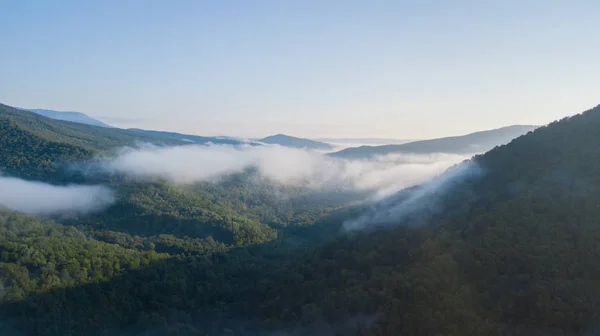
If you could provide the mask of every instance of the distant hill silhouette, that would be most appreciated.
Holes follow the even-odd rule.
[[[399,144],[403,144],[411,142],[417,141],[417,139],[406,139],[384,138],[318,138],[312,140],[328,143],[337,143],[363,145],[376,145]]]
[[[329,150],[333,149],[333,146],[329,144],[308,139],[294,137],[282,134],[278,134],[257,140],[258,142],[270,144],[276,144],[282,146],[296,148],[321,149],[319,150]]]
[[[219,144],[234,145],[247,144],[256,145],[253,143],[249,143],[235,138],[227,137],[209,137],[194,135],[163,131],[159,131],[138,129],[132,128],[127,131],[135,132],[146,135],[157,137],[161,137],[173,140],[182,141],[191,143],[202,144],[209,144],[207,143]]]
[[[58,120],[69,121],[84,124],[103,127],[113,127],[109,125],[91,117],[83,113],[77,112],[68,112],[58,111],[43,109],[22,109],[41,115],[54,119]]]
[[[448,137],[436,139],[416,141],[404,144],[396,145],[370,146],[364,146],[345,149],[328,155],[335,157],[351,159],[362,159],[371,157],[377,155],[385,155],[393,153],[423,154],[434,153],[444,153],[461,154],[482,153],[494,148],[496,146],[508,143],[512,140],[537,128],[539,126],[525,125],[515,125],[492,130],[482,131],[461,136]]]

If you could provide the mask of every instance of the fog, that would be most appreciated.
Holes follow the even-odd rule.
[[[362,229],[384,225],[405,224],[410,225],[419,225],[419,214],[430,214],[438,212],[442,210],[442,204],[440,204],[440,198],[448,193],[453,186],[467,178],[478,177],[482,175],[483,171],[479,165],[472,160],[468,160],[447,170],[443,173],[414,188],[408,189],[396,194],[383,199],[372,206],[366,213],[359,217],[354,219],[348,220],[343,223],[343,228],[349,231]],[[402,223],[410,215],[418,215],[412,217],[408,223]]]
[[[171,147],[156,147],[147,145],[140,148],[124,148],[114,157],[103,162],[102,166],[105,171],[124,174],[142,179],[160,177],[177,184],[187,184],[204,181],[217,181],[220,177],[234,173],[239,173],[250,167],[255,167],[263,177],[287,185],[314,188],[342,188],[373,191],[374,197],[381,198],[407,186],[422,182],[443,171],[450,166],[465,159],[465,156],[443,154],[421,155],[390,155],[377,157],[366,161],[347,160],[329,157],[315,151],[273,146],[194,145]]]
[[[92,211],[99,210],[109,205],[115,200],[111,190],[102,186],[73,185],[69,186],[58,186],[37,182],[27,181],[20,179],[0,176],[0,205],[14,211],[37,215],[73,214],[86,213]]]

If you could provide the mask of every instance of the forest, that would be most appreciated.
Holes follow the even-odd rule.
[[[427,194],[425,200],[436,207],[415,207],[406,215],[379,226],[350,231],[343,230],[343,223],[369,211],[367,207],[353,203],[362,195],[333,192],[324,193],[266,182],[250,184],[252,171],[235,174],[217,183],[198,183],[181,188],[161,179],[144,182],[113,174],[89,176],[65,168],[64,162],[83,161],[133,143],[133,135],[124,131],[55,121],[0,105],[0,162],[4,175],[59,184],[102,181],[117,190],[117,202],[101,212],[73,217],[38,217],[0,210],[0,335],[500,335],[580,335],[597,333],[600,314],[600,263],[600,149],[600,107],[548,124],[471,160],[483,173],[458,179],[441,191]],[[401,202],[420,189],[414,188],[394,196]],[[290,196],[284,200],[272,196],[283,192]]]

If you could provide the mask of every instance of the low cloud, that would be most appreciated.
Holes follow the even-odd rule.
[[[112,191],[106,187],[100,186],[73,185],[69,186],[58,186],[37,182],[27,181],[20,179],[0,176],[0,206],[7,208],[14,211],[37,215],[76,214],[99,210],[109,205],[115,200]]]
[[[449,169],[442,174],[433,178],[422,184],[413,188],[405,190],[395,195],[386,198],[375,204],[364,214],[357,218],[345,221],[343,224],[343,228],[348,231],[357,230],[385,225],[390,225],[401,224],[409,217],[408,225],[419,225],[420,215],[436,213],[442,210],[443,204],[440,204],[440,199],[450,191],[453,186],[467,178],[479,177],[483,172],[479,165],[470,159]]]
[[[465,156],[442,154],[420,155],[391,155],[376,157],[367,161],[346,160],[324,156],[319,152],[301,149],[295,149],[276,146],[187,145],[189,146],[165,147],[145,146],[141,148],[125,148],[114,157],[101,163],[103,170],[113,173],[126,174],[140,179],[163,178],[177,184],[187,184],[205,181],[217,181],[220,177],[230,174],[239,173],[249,168],[255,168],[265,178],[287,185],[315,188],[341,188],[372,191],[375,198],[381,198],[408,186],[423,182],[454,164],[463,160]]]

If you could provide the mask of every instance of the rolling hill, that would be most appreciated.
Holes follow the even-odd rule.
[[[291,208],[271,208],[270,201],[280,205],[275,188],[249,184],[242,176],[234,176],[224,184],[177,189],[167,184],[111,181],[123,185],[121,207],[92,219],[69,218],[69,226],[0,211],[0,281],[3,290],[0,299],[0,334],[18,330],[28,335],[105,334],[118,331],[123,334],[304,335],[594,335],[600,315],[600,243],[600,149],[600,106],[539,128],[454,167],[430,182],[410,188],[365,208],[358,207],[318,216],[319,220],[277,230],[278,238],[271,236],[273,227],[256,224],[275,213],[284,218]],[[363,218],[363,224],[349,232],[340,230],[343,224]],[[259,213],[247,210],[256,200],[264,202]],[[383,212],[386,221],[372,221]],[[214,231],[199,231],[202,226]]]
[[[209,137],[172,132],[140,129],[135,128],[125,129],[114,128],[120,130],[121,134],[127,134],[131,137],[139,138],[140,142],[146,142],[155,143],[160,139],[171,144],[181,144],[185,143],[206,144],[210,143],[215,144],[238,145],[248,143],[234,138],[222,137]],[[88,125],[109,128],[113,127],[79,112],[65,112],[43,109],[18,109],[31,112],[53,119]],[[128,144],[131,144],[131,141],[126,141],[122,135],[123,140]],[[106,136],[111,136],[111,133],[106,133]],[[254,142],[249,144],[256,145]],[[86,132],[90,132],[89,128]]]
[[[312,140],[302,138],[298,138],[282,134],[277,134],[264,138],[256,140],[261,143],[274,144],[286,147],[297,148],[301,148],[321,150],[330,150],[334,148],[329,144]]]
[[[22,109],[54,119],[59,120],[74,122],[84,124],[95,126],[104,127],[113,127],[111,126],[80,112],[68,112],[58,111],[43,109]]]
[[[58,182],[64,179],[68,169],[63,163],[90,159],[96,154],[126,146],[136,146],[140,143],[152,143],[158,145],[175,145],[186,144],[185,142],[132,132],[120,129],[94,126],[48,118],[35,113],[14,108],[0,103],[0,168],[7,174],[27,178],[46,179]]]
[[[465,154],[482,153],[491,149],[499,145],[505,144],[513,139],[537,128],[539,126],[531,126],[515,125],[492,130],[478,132],[460,136],[448,137],[436,139],[416,141],[398,145],[368,146],[364,146],[344,149],[340,151],[328,154],[333,157],[349,159],[363,159],[372,157],[378,155],[384,155],[396,153],[413,154],[445,153],[460,154]]]
[[[399,144],[403,144],[416,141],[415,139],[411,140],[407,139],[383,138],[318,138],[312,140],[333,144],[343,144],[366,145],[376,145]]]
[[[5,105],[0,104],[0,120],[14,128],[27,133],[33,137],[49,141],[73,145],[92,150],[106,150],[124,146],[134,146],[141,142],[153,143],[158,145],[163,144],[186,144],[186,142],[143,134],[116,128],[111,128],[101,127],[66,121],[52,119],[32,112],[22,110]]]
[[[127,131],[135,132],[141,134],[148,135],[156,137],[160,137],[172,140],[198,144],[207,144],[211,143],[213,144],[236,145],[247,144],[248,142],[232,138],[224,137],[209,137],[172,132],[160,131],[137,129],[132,128]],[[252,145],[257,145],[254,143],[248,143]]]

